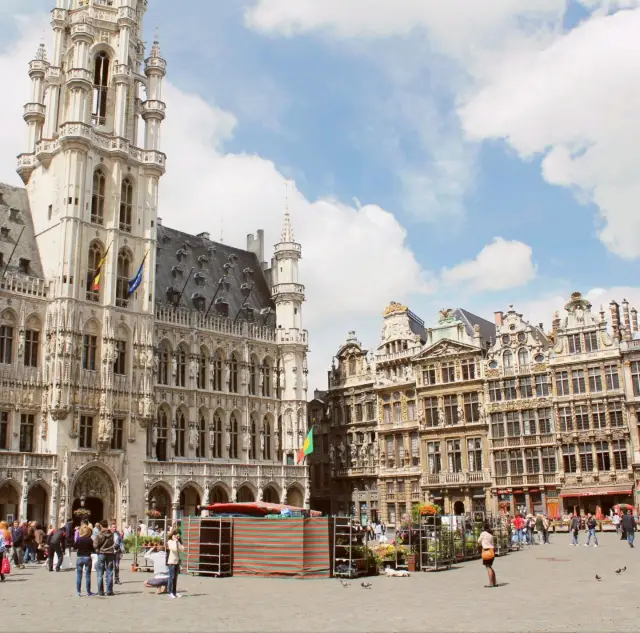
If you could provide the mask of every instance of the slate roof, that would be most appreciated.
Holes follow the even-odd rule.
[[[2,267],[0,271],[1,276],[8,261],[7,275],[22,275],[34,278],[43,279],[43,271],[40,257],[35,238],[35,234],[26,189],[0,183],[0,252],[2,256]],[[21,259],[29,262],[27,272],[22,272],[19,268]],[[15,246],[15,251],[12,255]]]
[[[467,328],[469,334],[473,337],[473,328],[476,324],[479,325],[481,337],[486,344],[489,344],[496,340],[496,328],[495,323],[482,318],[461,308],[457,308],[455,311],[455,316],[464,323],[470,325],[470,330]]]
[[[257,256],[253,253],[210,240],[206,235],[195,236],[159,224],[157,234],[156,279],[156,303],[160,305],[174,305],[183,289],[180,308],[207,310],[218,289],[219,282],[223,277],[226,281],[218,291],[216,302],[209,311],[209,315],[224,314],[224,302],[228,303],[228,317],[234,320],[245,300],[251,310],[241,312],[237,319],[255,319],[261,323],[273,325],[275,321],[275,313],[268,317],[260,316],[260,309],[275,308],[267,281]]]
[[[423,320],[409,310],[408,312],[409,320],[409,326],[414,335],[418,335],[422,344],[426,342],[427,337],[426,335],[425,324]]]

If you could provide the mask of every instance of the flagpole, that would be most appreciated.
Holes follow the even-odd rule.
[[[214,295],[204,316],[205,320],[208,315],[221,288],[224,283],[225,278],[224,276],[218,281],[218,286]]]
[[[179,307],[180,302],[184,292],[193,272],[195,267],[192,267],[182,290],[174,307],[174,311],[177,307]]]
[[[10,257],[9,257],[5,266],[4,269],[2,276],[4,278],[6,274],[9,264],[14,255],[21,238],[26,226],[23,226],[18,238],[11,253]]]

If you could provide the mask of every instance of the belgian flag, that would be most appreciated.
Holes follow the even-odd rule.
[[[99,262],[96,268],[95,273],[91,285],[91,291],[99,291],[100,289],[101,271],[106,261],[107,256],[111,245],[110,244],[103,256]]]

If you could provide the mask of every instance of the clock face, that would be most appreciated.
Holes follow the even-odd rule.
[[[503,345],[509,345],[510,343],[510,336],[506,334],[502,336],[502,341]]]

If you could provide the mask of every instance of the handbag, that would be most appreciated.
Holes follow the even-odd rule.
[[[482,560],[485,561],[490,561],[494,559],[495,557],[495,552],[493,548],[486,548],[488,549],[483,549],[482,554]]]
[[[3,558],[0,570],[1,575],[10,575],[11,569],[10,563],[8,557],[5,555]]]

